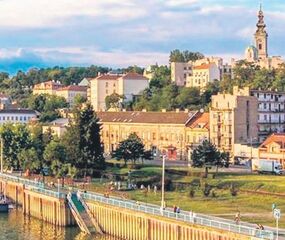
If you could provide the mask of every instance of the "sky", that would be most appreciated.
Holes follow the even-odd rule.
[[[170,50],[177,49],[195,51],[200,51],[206,55],[223,57],[228,60],[233,57],[242,58],[245,48],[253,42],[253,35],[256,28],[257,16],[260,0],[255,0],[0,0],[0,70],[13,73],[19,70],[26,70],[32,67],[70,66],[83,66],[96,65],[112,67],[126,67],[130,65],[146,66],[150,64],[167,64]],[[263,6],[269,39],[269,54],[285,56],[284,40],[285,36],[285,0],[263,0]]]

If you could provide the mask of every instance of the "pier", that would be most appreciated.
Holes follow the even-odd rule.
[[[232,224],[215,220],[207,219],[200,216],[193,217],[189,213],[182,211],[178,214],[167,209],[161,210],[159,206],[153,205],[139,204],[133,201],[125,200],[113,197],[108,198],[100,194],[91,192],[81,193],[77,198],[75,193],[70,193],[63,189],[59,192],[51,189],[46,189],[42,183],[6,174],[0,174],[0,190],[3,192],[18,205],[22,207],[24,214],[37,218],[55,225],[64,227],[78,225],[84,231],[88,233],[94,232],[107,234],[124,239],[147,240],[157,239],[184,240],[190,239],[199,240],[238,240],[273,239],[273,233],[270,231],[263,231],[241,225]]]

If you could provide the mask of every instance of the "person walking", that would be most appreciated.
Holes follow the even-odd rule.
[[[240,220],[240,211],[238,211],[235,216],[235,220],[236,224],[239,224]]]
[[[177,212],[177,208],[175,204],[173,207],[174,214],[175,213]]]

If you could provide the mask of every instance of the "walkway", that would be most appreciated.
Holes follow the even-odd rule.
[[[165,217],[174,219],[180,221],[197,224],[201,225],[220,229],[228,231],[261,238],[266,239],[273,239],[273,233],[274,229],[270,229],[268,226],[264,231],[256,229],[257,228],[253,224],[242,222],[239,225],[230,220],[225,219],[207,215],[199,214],[192,214],[183,210],[179,213],[175,213],[170,209],[161,210],[159,206],[151,204],[141,203],[138,204],[137,202],[130,200],[121,199],[114,197],[106,197],[101,194],[90,192],[86,193],[82,193],[82,197],[87,200],[95,201],[132,210]],[[11,175],[5,174],[0,174],[0,177],[4,178],[11,181],[18,182],[25,184],[25,186],[33,191],[41,193],[46,195],[55,197],[60,198],[66,198],[68,190],[64,189],[60,189],[60,192],[50,189],[45,189],[43,184],[40,182],[29,180]],[[285,230],[282,230],[282,234],[285,234]],[[280,240],[285,238],[279,237]]]

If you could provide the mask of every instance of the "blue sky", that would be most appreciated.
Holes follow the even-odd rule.
[[[122,67],[136,64],[142,66],[155,63],[167,64],[169,52],[173,49],[188,49],[194,51],[199,51],[207,55],[221,56],[229,60],[231,57],[242,58],[246,46],[252,43],[260,0],[0,0],[0,70],[14,72],[21,68],[25,70],[32,66],[41,67],[58,65],[63,66],[84,66],[93,64],[114,67]],[[269,37],[269,51],[271,55],[278,55],[285,56],[284,40],[285,36],[285,0],[263,0],[263,4]]]

